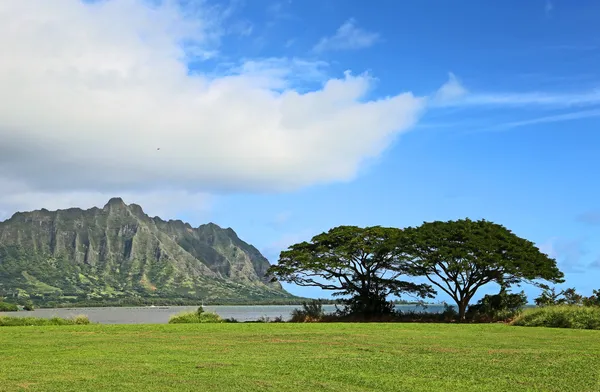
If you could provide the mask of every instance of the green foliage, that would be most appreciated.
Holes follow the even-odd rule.
[[[527,304],[527,298],[524,292],[516,293],[510,293],[503,289],[498,294],[492,295],[486,295],[475,305],[470,306],[467,313],[467,319],[485,319],[491,321],[503,321],[511,319],[517,315]]]
[[[93,208],[88,210],[74,209],[58,211],[43,210],[17,214],[0,224],[2,239],[0,246],[0,297],[9,297],[13,303],[28,300],[38,306],[71,306],[75,304],[96,305],[106,302],[113,304],[128,301],[132,305],[145,300],[151,304],[155,300],[196,303],[201,299],[208,303],[212,301],[237,302],[257,302],[275,300],[291,300],[295,297],[283,290],[279,282],[271,282],[271,276],[264,276],[270,264],[267,259],[254,247],[239,239],[233,230],[221,228],[213,223],[194,228],[182,221],[168,221],[148,217],[138,205],[126,205],[121,199],[111,199],[103,209]]]
[[[575,288],[569,288],[557,292],[556,288],[542,285],[542,293],[535,300],[536,305],[540,306],[567,305],[600,306],[600,290],[594,290],[592,296],[586,297],[576,292]]]
[[[310,302],[304,302],[301,309],[293,309],[290,322],[317,322],[322,320],[325,315],[322,306],[322,301],[315,300]]]
[[[377,226],[364,228],[353,226],[339,226],[312,238],[310,242],[303,242],[290,246],[288,250],[281,252],[278,264],[271,267],[268,272],[283,281],[301,286],[311,286],[333,291],[335,296],[349,296],[343,300],[350,313],[363,314],[365,318],[393,311],[393,303],[386,298],[391,294],[398,296],[405,293],[423,297],[432,297],[433,291],[430,286],[401,280],[399,279],[408,272],[408,266],[397,255],[398,238],[402,231],[398,229]]]
[[[583,329],[600,329],[600,307],[592,306],[592,307],[573,305],[557,305],[553,306],[547,306],[524,310],[512,323],[512,325],[521,326]]]
[[[559,304],[559,299],[563,292],[557,292],[555,287],[550,287],[546,285],[541,285],[542,293],[538,297],[534,299],[535,304],[539,307],[556,305]]]
[[[223,323],[224,321],[220,316],[215,313],[211,312],[204,312],[200,313],[196,312],[185,312],[172,316],[169,321],[169,324],[177,324],[210,323]]]
[[[593,290],[593,294],[592,295],[588,297],[584,297],[583,301],[583,305],[586,306],[600,306],[600,290]]]
[[[196,314],[200,317],[204,312],[205,314],[205,312],[202,306],[199,306],[196,312]]]
[[[15,304],[3,302],[0,302],[0,312],[7,312],[18,311],[18,306]]]
[[[86,315],[79,315],[69,319],[56,317],[50,318],[24,317],[16,317],[0,316],[0,326],[53,326],[76,325],[86,325],[91,323]]]
[[[520,282],[541,279],[553,282],[562,282],[563,274],[556,266],[556,261],[540,251],[532,242],[519,237],[503,226],[485,220],[473,221],[468,218],[454,221],[440,222],[427,222],[418,227],[405,229],[399,239],[403,258],[412,262],[414,275],[426,277],[433,284],[449,295],[457,303],[460,320],[464,320],[469,303],[479,288],[489,283],[496,283],[502,287],[509,287]]]

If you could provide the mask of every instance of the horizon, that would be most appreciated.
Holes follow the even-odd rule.
[[[249,1],[209,0],[66,0],[51,4],[44,0],[23,0],[0,4],[0,41],[8,56],[0,65],[0,190],[0,223],[17,212],[75,208],[88,209],[116,196],[139,206],[150,216],[182,221],[194,227],[206,222],[234,230],[240,239],[254,246],[274,265],[281,250],[339,225],[406,227],[437,220],[484,219],[503,225],[556,260],[567,281],[557,287],[573,287],[586,296],[597,288],[600,263],[600,184],[593,181],[600,167],[600,77],[597,72],[600,50],[598,15],[600,4],[589,0],[573,3],[562,0],[508,1],[492,5],[468,0],[459,4],[382,2],[377,8],[358,1],[275,0]],[[305,297],[332,298],[328,292],[282,284],[290,293]],[[523,288],[530,303],[540,290],[524,284]],[[478,291],[475,300],[498,290],[491,284]],[[449,301],[442,292],[435,300]]]

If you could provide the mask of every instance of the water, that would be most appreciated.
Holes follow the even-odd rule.
[[[69,308],[47,309],[37,309],[33,311],[25,311],[0,313],[0,315],[25,317],[26,316],[49,318],[57,316],[58,317],[67,318],[82,314],[87,315],[91,321],[103,324],[166,324],[172,315],[185,311],[195,311],[198,306],[174,306],[164,307],[117,307],[95,308]],[[280,316],[285,320],[289,320],[294,309],[302,307],[300,305],[274,306],[204,306],[205,311],[218,313],[222,318],[234,318],[239,321],[254,321],[264,317],[272,319]],[[396,309],[404,312],[411,311],[420,311],[438,313],[443,311],[443,305],[429,305],[426,309],[413,305],[397,305]],[[335,311],[335,305],[323,305],[323,309],[327,313]]]

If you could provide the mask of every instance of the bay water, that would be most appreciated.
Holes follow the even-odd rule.
[[[68,318],[78,315],[87,315],[91,321],[103,324],[160,324],[167,323],[170,317],[178,313],[197,310],[197,306],[157,306],[155,307],[116,307],[36,309],[32,311],[6,312],[0,315],[27,317],[25,316],[50,318],[55,317]],[[281,306],[277,305],[263,306],[250,305],[248,306],[204,306],[205,311],[218,313],[223,319],[233,318],[241,322],[246,321],[254,321],[264,318],[273,319],[280,316],[286,321],[290,319],[293,310],[302,307],[298,305],[289,305]],[[397,310],[405,312],[413,311],[439,313],[443,311],[443,305],[429,305],[425,307],[414,305],[396,305]],[[336,311],[335,305],[323,305],[324,312],[329,313]]]

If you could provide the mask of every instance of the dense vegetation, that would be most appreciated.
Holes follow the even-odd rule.
[[[49,318],[25,317],[18,317],[0,316],[0,327],[5,326],[53,326],[76,325],[86,325],[91,323],[86,315],[79,315],[71,318],[61,318],[57,317]]]
[[[110,199],[103,209],[93,208],[88,210],[74,209],[52,211],[43,210],[16,214],[8,220],[0,223],[0,297],[14,303],[30,300],[37,306],[72,306],[78,304],[168,304],[229,303],[283,301],[294,301],[295,297],[283,290],[279,282],[273,282],[266,272],[270,265],[257,249],[241,240],[232,229],[224,229],[212,223],[194,228],[182,221],[165,221],[157,217],[151,218],[136,204],[127,205],[120,199]]]
[[[222,323],[223,319],[215,313],[211,312],[205,312],[203,308],[199,307],[196,312],[185,312],[172,316],[169,321],[169,324],[187,324],[210,323]]]
[[[494,283],[500,286],[501,290],[497,296],[486,296],[481,303],[473,307],[469,317],[480,319],[497,319],[501,310],[505,316],[514,315],[525,303],[525,298],[507,292],[511,287],[526,282],[540,285],[540,279],[555,283],[563,283],[563,273],[557,268],[556,261],[540,251],[532,242],[521,238],[502,226],[485,220],[475,221],[465,219],[455,221],[426,223],[416,228],[399,229],[395,228],[343,226],[337,227],[313,237],[310,242],[303,242],[290,246],[288,250],[282,252],[278,264],[271,267],[268,272],[280,280],[302,286],[314,286],[333,291],[333,296],[342,296],[346,307],[344,316],[361,316],[367,319],[378,319],[394,313],[394,307],[388,296],[410,295],[419,298],[432,298],[437,293],[434,287],[440,289],[455,301],[459,320],[466,321],[470,302],[480,288],[487,284]],[[416,284],[411,278],[424,277],[429,283]]]
[[[411,267],[398,257],[397,246],[401,233],[400,229],[376,227],[361,228],[354,226],[341,226],[311,238],[311,242],[304,242],[290,246],[288,250],[281,252],[279,263],[271,267],[269,272],[281,280],[301,286],[312,286],[334,291],[334,296],[348,296],[342,300],[349,313],[362,315],[368,318],[393,312],[394,304],[387,299],[391,295],[411,294],[423,298],[428,297],[433,298],[433,291],[429,285],[417,284],[401,279],[410,273]]]
[[[41,392],[58,391],[284,391],[423,391],[498,392],[502,391],[589,392],[598,390],[598,370],[600,366],[600,332],[562,329],[519,328],[495,324],[466,325],[446,324],[299,324],[262,324],[121,325],[6,328],[0,332],[0,358],[8,358],[0,368],[0,391],[32,390]]]
[[[0,312],[6,312],[17,311],[19,310],[17,305],[12,303],[0,302]]]
[[[600,306],[561,305],[554,305],[529,309],[525,310],[516,317],[512,324],[516,326],[541,327],[584,329],[591,329],[600,330]]]

